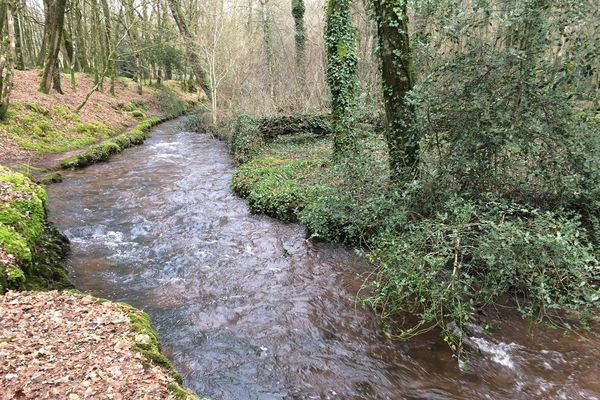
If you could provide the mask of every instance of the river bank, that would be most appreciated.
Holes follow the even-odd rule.
[[[356,152],[337,160],[332,157],[334,136],[312,128],[285,130],[289,116],[258,117],[240,116],[217,127],[211,126],[202,127],[225,141],[238,167],[232,179],[232,190],[247,200],[252,211],[287,221],[297,221],[307,226],[307,236],[313,239],[356,247],[372,264],[372,269],[364,280],[359,299],[380,315],[386,334],[397,339],[411,339],[423,332],[437,331],[457,358],[459,368],[468,368],[469,354],[478,347],[467,340],[475,326],[493,336],[505,317],[518,314],[533,325],[562,329],[566,334],[597,333],[600,325],[598,310],[600,269],[598,258],[599,241],[595,226],[590,223],[595,218],[567,206],[547,209],[547,205],[517,200],[500,193],[463,194],[461,198],[445,189],[434,180],[435,171],[427,171],[407,184],[395,185],[390,182],[386,140],[378,127],[356,125]],[[274,135],[272,125],[280,125],[283,123]]]
[[[120,78],[117,83],[115,97],[96,91],[79,114],[73,111],[93,84],[85,75],[77,74],[77,90],[65,87],[65,95],[39,93],[33,85],[37,78],[37,71],[16,71],[15,83],[16,91],[7,118],[0,122],[0,163],[11,167],[0,166],[0,295],[0,343],[0,356],[3,360],[0,385],[10,398],[82,398],[106,393],[117,398],[148,396],[155,398],[198,399],[196,395],[181,387],[181,378],[163,355],[147,315],[132,307],[80,295],[75,292],[45,292],[49,290],[73,289],[64,262],[69,250],[69,241],[47,219],[47,197],[44,188],[33,181],[49,183],[61,180],[59,169],[81,167],[104,160],[130,146],[143,143],[152,127],[163,121],[180,115],[195,104],[195,95],[187,94],[171,83],[161,87],[148,87],[143,95],[136,93],[132,81]],[[82,342],[104,350],[104,358],[83,358],[77,354],[89,354]],[[108,322],[107,329],[99,329],[102,318],[120,322]],[[115,360],[119,361],[122,371],[113,364]],[[85,377],[77,374],[87,370]]]
[[[0,380],[0,384],[7,398],[84,398],[104,393],[119,398],[147,395],[157,398],[198,399],[194,394],[181,387],[181,378],[173,369],[168,359],[161,354],[158,340],[147,315],[132,307],[78,294],[72,291],[55,292],[48,289],[72,289],[63,260],[69,250],[69,241],[47,221],[47,198],[45,190],[25,176],[4,167],[0,167],[0,295]]]
[[[15,71],[14,82],[14,92],[6,118],[0,122],[0,164],[32,176],[41,181],[57,180],[56,171],[62,168],[70,168],[102,160],[126,147],[143,142],[148,129],[158,123],[179,116],[196,105],[199,95],[185,92],[176,81],[166,81],[160,86],[146,86],[142,94],[138,93],[137,86],[133,80],[126,78],[117,78],[114,96],[100,91],[93,92],[80,112],[75,111],[84,100],[94,84],[93,80],[85,74],[76,74],[75,86],[65,85],[63,95],[53,92],[47,95],[37,91],[38,70],[25,71]]]

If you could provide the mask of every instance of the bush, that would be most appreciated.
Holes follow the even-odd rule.
[[[376,277],[369,285],[375,292],[365,300],[371,305],[379,309],[384,317],[392,317],[404,312],[415,313],[419,318],[417,325],[403,327],[397,335],[401,337],[409,337],[430,326],[439,326],[446,330],[451,321],[461,327],[473,321],[473,315],[487,305],[505,303],[507,294],[512,295],[519,310],[527,317],[553,319],[562,310],[568,309],[585,312],[598,307],[600,270],[598,261],[588,241],[586,231],[575,216],[563,211],[553,212],[525,208],[521,205],[499,201],[477,203],[456,197],[449,202],[434,217],[413,221],[400,232],[385,234],[376,239],[377,248],[369,255],[378,267]],[[461,342],[449,332],[444,336],[455,349]]]

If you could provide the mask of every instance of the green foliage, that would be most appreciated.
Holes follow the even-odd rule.
[[[252,211],[256,213],[262,213],[276,217],[286,221],[295,221],[304,207],[313,202],[313,198],[320,195],[324,188],[320,183],[320,179],[326,174],[331,144],[330,138],[318,137],[311,134],[297,134],[288,136],[282,136],[264,145],[261,154],[246,163],[241,165],[234,175],[232,185],[235,192],[246,198]]]
[[[567,11],[548,1],[521,0],[514,2],[500,2],[512,12],[499,15],[487,3],[471,10],[456,10],[448,15],[435,15],[444,27],[436,41],[422,43],[419,57],[432,65],[426,79],[420,82],[412,99],[420,111],[417,128],[425,137],[424,146],[430,150],[426,156],[431,168],[444,175],[443,180],[456,186],[457,191],[505,193],[516,200],[538,203],[564,204],[579,200],[596,187],[600,176],[597,155],[600,150],[599,124],[593,122],[593,112],[589,109],[579,110],[583,104],[574,97],[575,87],[564,80],[565,57],[549,56],[557,51],[556,44],[564,26],[577,25],[592,6],[585,2],[577,6],[584,9],[577,11]],[[480,33],[488,29],[491,19],[498,22],[493,35]],[[450,50],[436,46],[455,41]],[[571,39],[576,40],[580,34],[576,31]]]
[[[185,101],[173,90],[166,86],[162,86],[157,89],[156,97],[157,101],[161,106],[161,114],[164,119],[169,119],[174,118],[181,115],[187,111],[191,104],[189,104]]]
[[[218,127],[213,126],[209,109],[203,106],[199,106],[194,110],[186,115],[183,124],[183,129],[193,132],[210,133],[215,133]]]
[[[449,200],[441,211],[430,217],[410,222],[401,232],[384,234],[376,239],[377,247],[369,256],[378,266],[376,278],[369,284],[375,293],[365,301],[380,310],[384,317],[393,317],[409,312],[419,317],[417,324],[401,327],[398,337],[409,337],[431,326],[439,326],[445,330],[452,321],[460,327],[469,322],[474,322],[473,317],[483,306],[506,302],[505,295],[512,295],[519,310],[529,318],[552,318],[560,315],[558,310],[568,309],[585,312],[598,307],[600,289],[597,284],[600,273],[598,261],[587,239],[586,232],[577,219],[563,211],[552,212],[525,208],[521,205],[503,201],[471,202],[458,197]]]

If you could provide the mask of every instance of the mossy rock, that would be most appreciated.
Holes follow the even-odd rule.
[[[67,273],[62,261],[68,249],[68,240],[49,224],[46,218],[46,206],[47,200],[45,190],[22,174],[0,166],[0,187],[5,198],[3,203],[0,207],[0,248],[9,255],[14,257],[14,265],[1,265],[0,271],[3,277],[1,291],[8,289],[26,289],[39,290],[51,288],[65,288],[71,286]]]

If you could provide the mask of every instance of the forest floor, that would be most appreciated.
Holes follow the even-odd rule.
[[[135,350],[136,346],[147,346],[151,340],[152,332],[137,331],[129,314],[140,312],[112,302],[101,302],[96,298],[64,292],[51,291],[38,293],[26,292],[9,292],[0,298],[0,385],[3,399],[67,399],[72,400],[88,398],[125,399],[156,399],[197,398],[180,387],[168,369],[151,362],[143,355]]]
[[[163,86],[145,86],[142,95],[138,94],[136,83],[129,78],[117,78],[114,97],[109,92],[109,79],[105,80],[104,91],[95,91],[78,114],[76,109],[94,85],[93,79],[84,74],[76,74],[76,89],[72,89],[68,75],[62,76],[63,95],[53,91],[48,95],[38,92],[39,71],[15,71],[14,84],[8,115],[0,124],[0,164],[25,170],[32,166],[49,168],[57,165],[60,160],[67,157],[77,150],[111,137],[137,125],[139,121],[145,118],[157,116],[174,115],[198,100],[197,94],[184,93],[177,82],[167,81]]]

